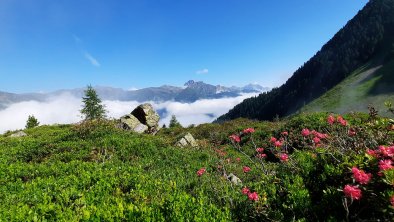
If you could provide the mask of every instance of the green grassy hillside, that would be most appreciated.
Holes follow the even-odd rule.
[[[379,113],[382,115],[389,115],[389,113],[385,112],[384,102],[389,101],[394,102],[394,60],[392,59],[382,65],[375,65],[369,64],[362,67],[353,72],[349,77],[320,97],[303,107],[300,111],[303,112],[329,111],[337,113],[344,113],[354,111],[359,111],[368,112],[368,106],[371,105],[382,112]]]
[[[375,219],[388,220],[394,216],[394,170],[387,162],[383,170],[379,161],[393,161],[394,126],[391,120],[362,114],[345,115],[346,122],[340,117],[332,124],[328,123],[326,112],[296,116],[284,121],[272,122],[259,122],[241,119],[221,124],[204,124],[197,127],[162,129],[157,136],[136,134],[118,129],[110,121],[85,123],[70,125],[42,126],[26,130],[27,136],[18,138],[9,137],[12,131],[0,136],[0,221],[294,221]],[[186,132],[190,132],[198,139],[199,147],[175,147],[175,142]],[[366,184],[351,171],[353,166],[372,174],[372,178]],[[242,184],[235,185],[226,177],[232,173],[240,178]],[[366,155],[367,148],[373,150],[374,154]],[[361,198],[357,193],[358,188],[362,194]],[[309,135],[305,134],[308,127]]]

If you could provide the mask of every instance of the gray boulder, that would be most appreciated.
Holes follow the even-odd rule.
[[[227,177],[228,180],[235,185],[242,185],[242,181],[236,176],[232,173],[230,173]]]
[[[15,133],[10,135],[9,137],[15,137],[13,138],[19,137],[23,137],[28,135],[26,133],[22,131],[19,131]]]
[[[122,125],[123,129],[129,130],[133,130],[141,123],[137,118],[130,114],[129,114],[122,116],[120,119],[120,121]]]
[[[198,147],[198,145],[196,141],[193,136],[189,133],[188,133],[180,139],[176,144],[177,146],[182,147],[190,146],[194,147]]]
[[[120,118],[120,127],[126,130],[131,130],[138,133],[148,133],[155,134],[159,129],[159,122],[160,118],[156,111],[153,108],[151,104],[147,103],[140,105],[136,108],[129,114],[125,115]]]
[[[141,105],[140,105],[134,109],[131,113],[134,116],[143,124],[148,126],[150,131],[152,129],[157,129],[160,118],[160,117],[156,111],[154,110],[152,105],[148,103],[146,103]]]

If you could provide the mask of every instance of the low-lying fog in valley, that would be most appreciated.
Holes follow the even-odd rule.
[[[0,110],[0,134],[8,130],[15,130],[24,128],[29,115],[33,115],[37,118],[41,125],[48,124],[62,124],[75,123],[82,120],[80,112],[82,105],[82,100],[68,93],[53,97],[44,102],[33,101],[29,101],[14,103],[8,106],[4,109]],[[172,101],[159,102],[145,101],[152,104],[154,108],[158,111],[161,117],[160,124],[168,124],[172,115],[175,115],[180,123],[185,127],[191,124],[198,124],[211,122],[221,115],[227,112],[236,105],[247,98],[258,95],[257,93],[248,93],[237,97],[233,97],[216,99],[203,99],[190,103],[184,103]],[[117,118],[129,113],[137,106],[142,103],[135,101],[118,101],[104,100],[103,103],[106,107],[108,118]]]

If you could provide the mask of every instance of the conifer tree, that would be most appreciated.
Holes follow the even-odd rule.
[[[106,117],[106,113],[105,106],[103,105],[101,100],[94,89],[91,85],[88,85],[86,90],[84,91],[85,95],[82,99],[83,99],[83,107],[81,111],[80,111],[83,116],[84,116],[85,120],[87,120],[102,119]]]
[[[174,115],[172,115],[169,125],[169,128],[176,127],[181,127],[181,125],[176,118],[176,116]]]
[[[33,127],[39,126],[39,123],[37,119],[34,115],[30,115],[29,114],[28,119],[25,126],[26,129],[35,128]]]

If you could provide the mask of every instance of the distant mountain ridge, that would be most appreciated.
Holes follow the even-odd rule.
[[[250,84],[243,87],[227,87],[219,85],[215,86],[199,81],[190,80],[183,85],[186,87],[181,87],[166,85],[158,87],[151,87],[134,90],[126,90],[119,88],[100,86],[94,87],[98,94],[102,100],[136,101],[140,102],[151,101],[161,102],[164,101],[193,102],[200,99],[207,99],[229,97],[235,97],[245,93],[260,93],[269,90],[269,88],[261,86],[257,84]],[[58,96],[67,93],[79,98],[83,97],[85,88],[77,88],[75,89],[67,89],[46,93],[29,93],[19,94],[4,92],[0,92],[0,109],[4,108],[8,105],[17,102],[28,101],[32,100],[37,101],[44,101],[52,97]]]
[[[370,0],[363,9],[340,30],[308,61],[303,65],[281,86],[270,91],[253,98],[246,99],[224,115],[218,118],[219,122],[242,117],[263,120],[271,120],[277,116],[281,117],[293,114],[312,101],[322,96],[347,78],[358,74],[357,70],[363,67],[367,70],[377,67],[382,67],[375,73],[370,76],[377,81],[370,81],[366,78],[370,85],[350,84],[343,84],[348,86],[348,90],[336,90],[336,92],[352,93],[357,88],[352,86],[362,86],[372,89],[358,89],[364,92],[359,96],[371,98],[377,94],[388,93],[383,98],[390,98],[394,90],[394,70],[390,69],[393,60],[394,42],[394,0]],[[311,110],[330,111],[335,110],[346,110],[329,106],[322,106],[315,104]],[[370,99],[359,100],[361,97],[352,97],[353,103],[370,101]],[[337,100],[346,95],[337,94],[330,100]],[[359,111],[360,105],[367,108],[368,104],[357,104],[354,111]],[[327,110],[323,107],[333,107],[333,109]],[[316,104],[324,100],[317,100]]]

